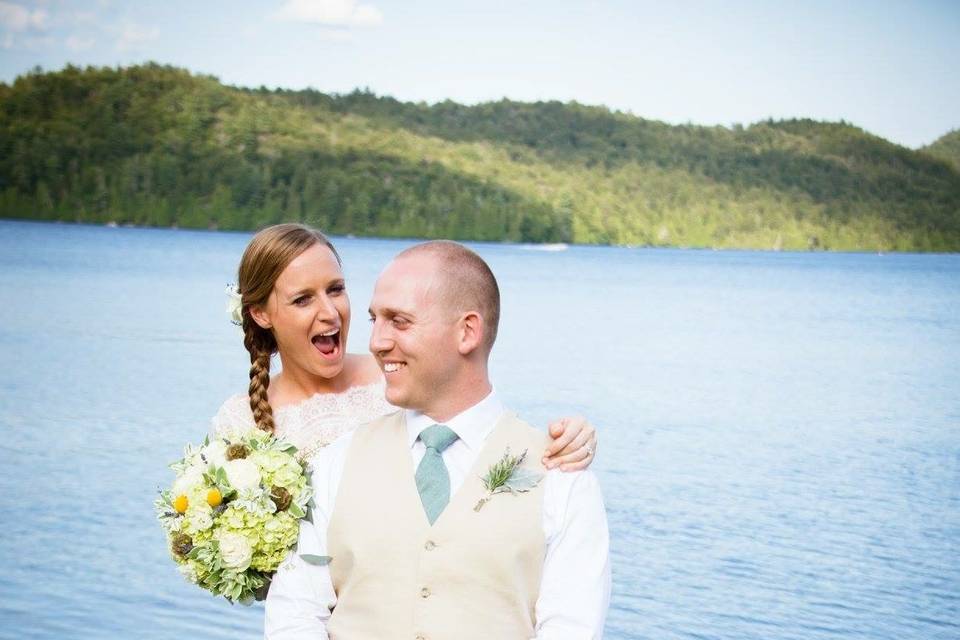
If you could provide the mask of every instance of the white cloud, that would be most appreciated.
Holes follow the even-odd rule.
[[[48,14],[44,9],[36,9],[32,11],[20,5],[0,0],[0,26],[11,31],[21,32],[29,30],[35,30],[40,31],[45,30],[47,26]]]
[[[89,49],[93,46],[95,42],[93,38],[82,38],[76,35],[70,35],[65,42],[66,46],[71,50],[77,52]]]
[[[380,25],[383,21],[383,16],[379,9],[371,5],[365,4],[357,4],[356,0],[287,0],[276,15],[279,19],[330,26],[353,27],[370,27]]]
[[[155,28],[148,29],[133,23],[128,23],[119,29],[119,37],[116,44],[117,51],[127,51],[136,48],[145,43],[155,40],[159,37],[159,30]]]

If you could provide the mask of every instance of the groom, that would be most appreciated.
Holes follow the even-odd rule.
[[[607,522],[599,486],[592,472],[545,471],[535,454],[525,459],[515,477],[532,475],[541,481],[524,491],[489,494],[481,480],[503,456],[543,450],[548,438],[506,411],[488,380],[488,358],[496,337],[499,314],[499,291],[493,273],[480,257],[459,243],[436,241],[417,245],[399,254],[379,276],[369,310],[373,326],[369,347],[385,373],[387,401],[403,409],[362,427],[322,450],[313,460],[315,499],[313,526],[303,525],[298,549],[275,575],[266,603],[265,636],[268,640],[331,638],[338,640],[504,640],[601,638],[610,585]],[[329,565],[315,563],[318,556],[330,556]]]

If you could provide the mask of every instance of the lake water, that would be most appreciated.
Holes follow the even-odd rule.
[[[727,252],[572,247],[562,252],[521,246],[475,245],[500,278],[504,301],[502,327],[492,362],[495,384],[510,406],[535,424],[575,412],[587,415],[601,431],[600,454],[594,466],[604,488],[611,529],[614,590],[605,638],[927,639],[960,637],[960,256]],[[0,463],[0,509],[3,513],[0,585],[0,638],[258,638],[263,608],[231,606],[184,582],[175,570],[151,507],[157,489],[172,479],[166,464],[179,456],[185,442],[201,440],[222,399],[246,388],[247,354],[224,312],[223,286],[231,280],[249,234],[95,227],[0,221]],[[408,242],[338,238],[354,307],[352,351],[364,351],[369,333],[365,310],[377,271]]]

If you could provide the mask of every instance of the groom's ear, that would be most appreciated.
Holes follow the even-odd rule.
[[[477,312],[470,311],[461,316],[458,349],[460,354],[466,356],[473,352],[482,344],[485,328],[482,316]]]

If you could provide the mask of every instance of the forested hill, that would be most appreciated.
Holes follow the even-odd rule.
[[[960,172],[960,129],[949,132],[941,137],[933,143],[924,148],[923,151],[951,163],[956,170]]]
[[[317,92],[237,89],[179,69],[152,64],[122,69],[69,67],[56,73],[31,73],[0,87],[0,217],[249,230],[279,221],[302,220],[335,234],[639,245],[803,249],[960,250],[960,169],[931,150],[911,151],[846,124],[802,120],[761,122],[747,127],[674,126],[580,104],[498,102],[469,107],[449,102],[432,105],[404,103],[362,92],[337,97]]]

